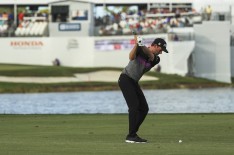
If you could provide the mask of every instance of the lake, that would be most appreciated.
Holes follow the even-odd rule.
[[[11,94],[0,94],[0,113],[3,114],[69,114],[92,113],[127,113],[128,109],[124,99],[120,91],[102,91],[98,92],[76,92],[54,93],[45,93]],[[149,105],[149,113],[234,113],[234,88],[213,88],[211,89],[177,89],[155,90],[143,90]]]

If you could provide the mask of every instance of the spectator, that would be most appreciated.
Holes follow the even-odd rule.
[[[54,62],[53,60],[53,65],[56,66],[60,66],[61,64],[59,59],[57,58],[55,58]]]
[[[174,41],[179,41],[178,35],[176,33],[174,36]]]
[[[2,15],[2,17],[4,20],[8,20],[8,15],[5,11]]]
[[[155,69],[156,72],[160,73],[161,71],[161,65],[159,63]]]
[[[212,9],[210,5],[208,5],[206,9],[206,14],[208,22],[211,18],[212,10]]]
[[[181,17],[180,14],[180,10],[177,8],[175,12],[175,16],[176,18],[180,18]]]
[[[8,25],[11,26],[12,26],[12,25],[14,21],[14,16],[12,12],[11,11],[8,15]]]
[[[24,16],[23,10],[22,12],[21,10],[18,15],[18,24],[16,25],[18,25],[23,22]]]
[[[62,15],[58,14],[56,20],[56,22],[61,22],[62,21],[61,16]]]

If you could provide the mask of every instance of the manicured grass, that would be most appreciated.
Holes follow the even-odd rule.
[[[119,89],[118,85],[116,80],[116,82],[76,82],[70,83],[42,84],[22,83],[18,83],[0,82],[0,93],[8,93],[41,92],[57,92],[80,91],[84,91],[89,90],[87,91],[112,90],[117,90]],[[24,65],[4,64],[0,64],[0,76],[9,76],[20,77],[24,76],[37,77],[70,77],[74,76],[75,73],[85,73],[94,71],[107,70],[116,70],[121,72],[122,68],[83,68],[67,67],[45,66],[32,66]],[[160,89],[183,88],[194,88],[215,87],[220,87],[233,86],[230,84],[222,83],[205,79],[192,77],[184,77],[176,75],[158,73],[154,72],[150,72],[146,74],[152,76],[159,78],[159,80],[154,81],[140,82],[143,89]]]
[[[36,66],[24,65],[6,64],[0,64],[0,75],[9,76],[17,76],[21,77],[24,76],[28,77],[26,76],[34,77],[32,76],[41,77],[48,77],[46,76],[55,77],[64,77],[62,76],[70,77],[74,76],[75,73],[83,73],[95,71],[104,70],[122,70],[119,68],[112,68],[108,67],[100,68],[85,68],[67,67],[59,66],[61,67],[53,66]]]
[[[124,141],[128,127],[127,114],[117,115],[96,114],[94,115],[0,115],[0,154],[7,155],[69,155],[146,155],[229,155],[233,155],[234,149],[234,131],[234,114],[152,114],[148,115],[138,134],[150,141],[146,144],[126,144]],[[181,143],[177,142],[180,140],[184,141]]]

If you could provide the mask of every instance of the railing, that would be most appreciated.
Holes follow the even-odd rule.
[[[194,34],[190,32],[186,33],[168,33],[168,40],[171,41],[176,41],[174,42],[179,41],[191,41],[195,39],[194,36]]]
[[[210,19],[209,20],[209,15],[205,13],[202,13],[202,20],[205,21],[230,21],[231,19],[231,13],[229,12],[213,12],[211,15]]]

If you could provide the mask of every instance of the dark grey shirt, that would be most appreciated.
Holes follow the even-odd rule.
[[[122,72],[122,73],[127,75],[135,81],[138,82],[143,75],[143,74],[147,72],[158,63],[159,63],[160,59],[158,56],[155,56],[153,61],[149,61],[149,59],[147,55],[143,52],[142,48],[138,46],[137,49],[136,53],[136,57],[135,59],[130,61],[127,66],[126,66]]]

